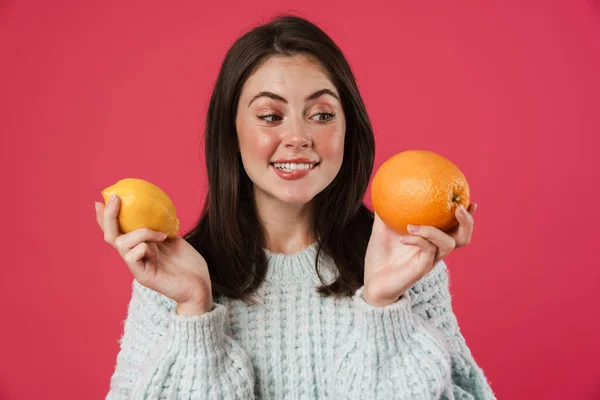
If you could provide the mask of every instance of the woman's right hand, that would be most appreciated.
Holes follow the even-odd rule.
[[[206,261],[186,240],[177,235],[167,239],[165,234],[148,229],[141,229],[125,234],[121,234],[117,219],[120,207],[120,199],[116,196],[105,207],[103,203],[96,203],[96,220],[103,232],[105,241],[118,251],[136,280],[141,284],[177,302],[177,313],[181,315],[200,315],[212,310],[212,294],[210,278]]]

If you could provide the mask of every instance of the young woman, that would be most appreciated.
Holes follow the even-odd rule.
[[[429,226],[416,227],[411,235],[402,236],[394,232],[361,203],[373,168],[374,140],[371,125],[349,65],[338,47],[322,30],[304,19],[286,15],[246,33],[233,44],[223,63],[210,103],[206,122],[205,147],[209,186],[207,201],[197,226],[187,235],[166,240],[163,234],[144,229],[121,235],[117,222],[120,200],[115,198],[105,207],[98,203],[96,216],[106,241],[120,253],[133,275],[133,292],[108,399],[347,399],[490,399],[495,398],[483,373],[473,359],[452,312],[447,269],[442,259],[455,249],[469,243],[473,229],[473,206],[455,211],[460,227],[448,234]]]

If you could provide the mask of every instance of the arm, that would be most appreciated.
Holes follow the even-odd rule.
[[[449,286],[449,276],[446,264],[441,260],[430,273],[414,285],[410,290],[410,294],[413,301],[413,311],[434,328],[441,336],[450,352],[452,371],[453,391],[455,399],[496,399],[482,369],[477,365],[460,330],[456,317],[452,310],[451,297]]]
[[[105,399],[111,400],[149,398],[153,399],[164,398],[184,398],[199,397],[209,399],[253,399],[254,380],[252,367],[248,357],[237,343],[225,333],[226,313],[225,307],[215,303],[212,311],[200,316],[183,316],[176,313],[176,302],[154,291],[143,286],[134,279],[132,298],[129,305],[115,370],[111,378],[110,390]]]
[[[385,307],[375,307],[365,302],[362,296],[363,288],[359,289],[354,297],[356,325],[346,344],[341,350],[335,365],[332,391],[335,398],[410,399],[429,399],[433,398],[456,399],[495,399],[481,371],[477,366],[458,331],[455,318],[449,306],[449,298],[446,266],[440,262],[437,267],[402,296],[397,302]]]

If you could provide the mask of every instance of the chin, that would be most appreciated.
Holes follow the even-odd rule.
[[[281,202],[286,204],[295,205],[303,205],[308,203],[312,201],[315,196],[306,193],[300,194],[291,194],[274,194],[274,197]]]
[[[298,206],[307,204],[313,201],[320,191],[324,189],[317,182],[313,182],[300,185],[296,183],[290,186],[284,182],[269,182],[263,186],[259,183],[255,185],[255,196],[262,197],[271,201],[275,200],[280,203],[290,205],[296,205]]]

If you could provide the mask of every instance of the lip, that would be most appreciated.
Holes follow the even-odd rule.
[[[286,172],[279,169],[274,166],[274,163],[271,163],[270,166],[274,171],[276,175],[285,180],[295,180],[303,178],[310,174],[313,170],[317,168],[319,163],[313,163],[311,164],[317,164],[309,169],[299,170],[295,170],[290,172]],[[310,163],[305,161],[304,163]],[[296,162],[301,162],[299,161],[293,161]],[[278,163],[281,161],[277,161]]]
[[[320,162],[307,158],[287,158],[283,159],[280,159],[272,161],[271,164],[276,163],[298,163],[313,164],[317,164]]]

